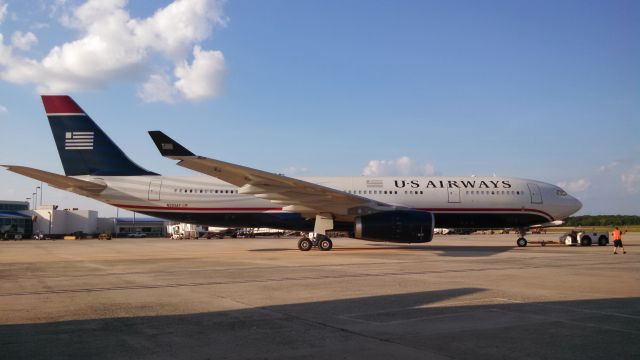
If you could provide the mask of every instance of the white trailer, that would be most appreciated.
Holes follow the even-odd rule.
[[[166,226],[169,234],[170,234],[171,239],[177,240],[190,239],[198,239],[201,232],[203,232],[203,227],[198,225],[183,223],[171,225]]]

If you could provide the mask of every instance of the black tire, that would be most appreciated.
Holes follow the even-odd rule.
[[[318,248],[322,251],[327,251],[331,250],[333,245],[331,239],[327,237],[323,237],[318,243]]]
[[[587,236],[583,236],[580,241],[581,246],[591,246],[592,244],[592,240],[590,236],[586,235]]]
[[[527,240],[524,238],[520,238],[516,240],[518,241],[516,242],[518,247],[526,247],[527,245]]]
[[[306,238],[301,238],[298,243],[298,246],[299,250],[304,251],[310,251],[313,246],[313,245],[310,239]]]
[[[608,243],[608,238],[606,236],[602,235],[599,237],[598,244],[600,246],[606,246]]]

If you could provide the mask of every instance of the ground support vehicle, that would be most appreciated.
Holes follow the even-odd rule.
[[[609,242],[609,234],[605,232],[580,232],[572,231],[567,233],[560,236],[559,240],[566,245],[573,246],[579,245],[584,246],[591,246],[592,244],[596,244],[600,246],[606,246]]]

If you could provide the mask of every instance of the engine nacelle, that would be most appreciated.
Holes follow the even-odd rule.
[[[366,240],[406,243],[420,243],[429,242],[433,239],[434,223],[434,218],[432,213],[426,211],[408,210],[398,210],[392,211],[376,213],[355,218],[355,238]]]

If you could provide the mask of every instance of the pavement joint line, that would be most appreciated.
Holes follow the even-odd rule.
[[[116,276],[125,275],[158,274],[178,274],[184,272],[199,272],[216,271],[221,272],[226,271],[249,270],[262,270],[288,268],[310,268],[325,267],[329,268],[333,267],[340,271],[340,267],[347,266],[353,267],[357,266],[386,265],[390,263],[354,263],[344,265],[340,264],[312,265],[297,265],[278,267],[252,267],[228,269],[193,269],[169,271],[163,272],[153,271],[96,274],[85,274],[69,276],[43,276],[13,277],[7,279],[11,280],[16,279],[16,280],[64,278],[76,278],[92,276]],[[569,265],[565,264],[548,266],[537,266],[529,265],[505,267],[481,268],[476,268],[449,270],[430,270],[414,272],[408,272],[376,273],[378,274],[367,273],[366,276],[379,276],[383,275],[396,276],[434,274],[459,273],[473,271],[490,271],[519,270],[545,268],[555,268],[582,267],[582,264]],[[590,266],[605,265],[610,265],[608,263],[590,264]],[[422,263],[417,262],[408,262],[403,264]]]
[[[368,315],[375,315],[379,314],[392,313],[400,311],[416,309],[440,308],[440,306],[421,305],[421,306],[397,308],[380,311],[367,312],[344,314],[340,316],[347,318]],[[467,301],[446,302],[441,302],[429,303],[432,304],[446,304],[447,307],[454,305],[464,304],[478,302],[489,300],[493,300],[508,301],[507,299],[492,297],[488,298],[476,299],[471,299]]]
[[[337,269],[340,267],[363,266],[398,264],[426,264],[422,261],[410,261],[404,262],[391,263],[387,262],[375,263],[361,263],[339,264],[297,265],[271,266],[264,266],[236,267],[232,269],[228,268],[189,269],[159,272],[163,274],[175,274],[183,272],[201,272],[216,271],[220,272],[244,270],[267,270],[289,268],[308,268],[312,269],[319,268],[329,268],[334,267]],[[58,278],[74,278],[94,276],[134,275],[147,274],[158,274],[158,271],[140,271],[136,272],[117,272],[98,274],[81,274],[69,276],[52,276],[42,275],[26,277],[13,277],[13,279],[23,279]],[[0,268],[0,272],[4,269]]]
[[[526,303],[528,304],[536,306],[552,308],[559,309],[568,310],[576,312],[580,312],[594,314],[610,316],[616,316],[628,318],[633,319],[639,319],[640,321],[640,316],[629,315],[612,312],[590,310],[564,306],[547,304],[537,303]]]
[[[617,327],[606,326],[573,320],[561,319],[540,315],[533,314],[529,313],[522,313],[499,309],[495,308],[497,309],[492,309],[493,311],[516,315],[543,319],[552,322],[561,322],[569,324],[592,327],[602,329],[625,332],[635,334],[640,334],[640,331],[636,331],[632,330],[616,328]],[[533,303],[524,303],[526,304],[536,306],[545,306],[545,305]],[[558,307],[565,309],[573,309],[566,307]]]
[[[557,305],[544,304],[538,303],[529,303],[517,300],[510,299],[496,298],[508,302],[519,303],[523,303],[531,305],[563,309],[567,309],[573,311],[578,311],[588,313],[593,313],[602,315],[615,316],[625,317],[635,319],[640,319],[640,316],[629,315],[611,312],[596,311],[592,310],[581,309],[573,307],[569,307]]]
[[[70,289],[56,289],[45,291],[30,291],[11,293],[0,293],[0,297],[50,294],[73,293],[108,291],[129,290],[184,287],[205,286],[257,283],[292,281],[301,281],[331,279],[364,278],[369,277],[396,276],[408,276],[453,273],[496,271],[513,270],[522,270],[540,268],[540,266],[513,266],[515,267],[493,268],[473,268],[461,270],[437,270],[394,272],[370,273],[356,273],[337,275],[283,277],[275,279],[249,279],[241,281],[218,281],[187,283],[154,284],[146,285],[139,285],[121,286],[90,288]],[[567,265],[559,266],[557,267],[564,267]],[[581,265],[572,265],[575,266],[583,266]],[[549,266],[544,267],[549,269]]]
[[[428,320],[435,319],[451,317],[455,317],[461,315],[466,315],[481,312],[485,312],[492,309],[480,309],[476,310],[473,310],[453,313],[436,315],[416,317],[411,318],[407,319],[388,321],[372,321],[342,316],[339,317],[348,320],[356,320],[367,323],[371,324],[384,325],[388,325],[404,323],[416,321]],[[418,309],[420,308],[409,308],[401,310],[407,310]],[[380,312],[381,315],[385,312]],[[378,314],[374,312],[373,315]]]

